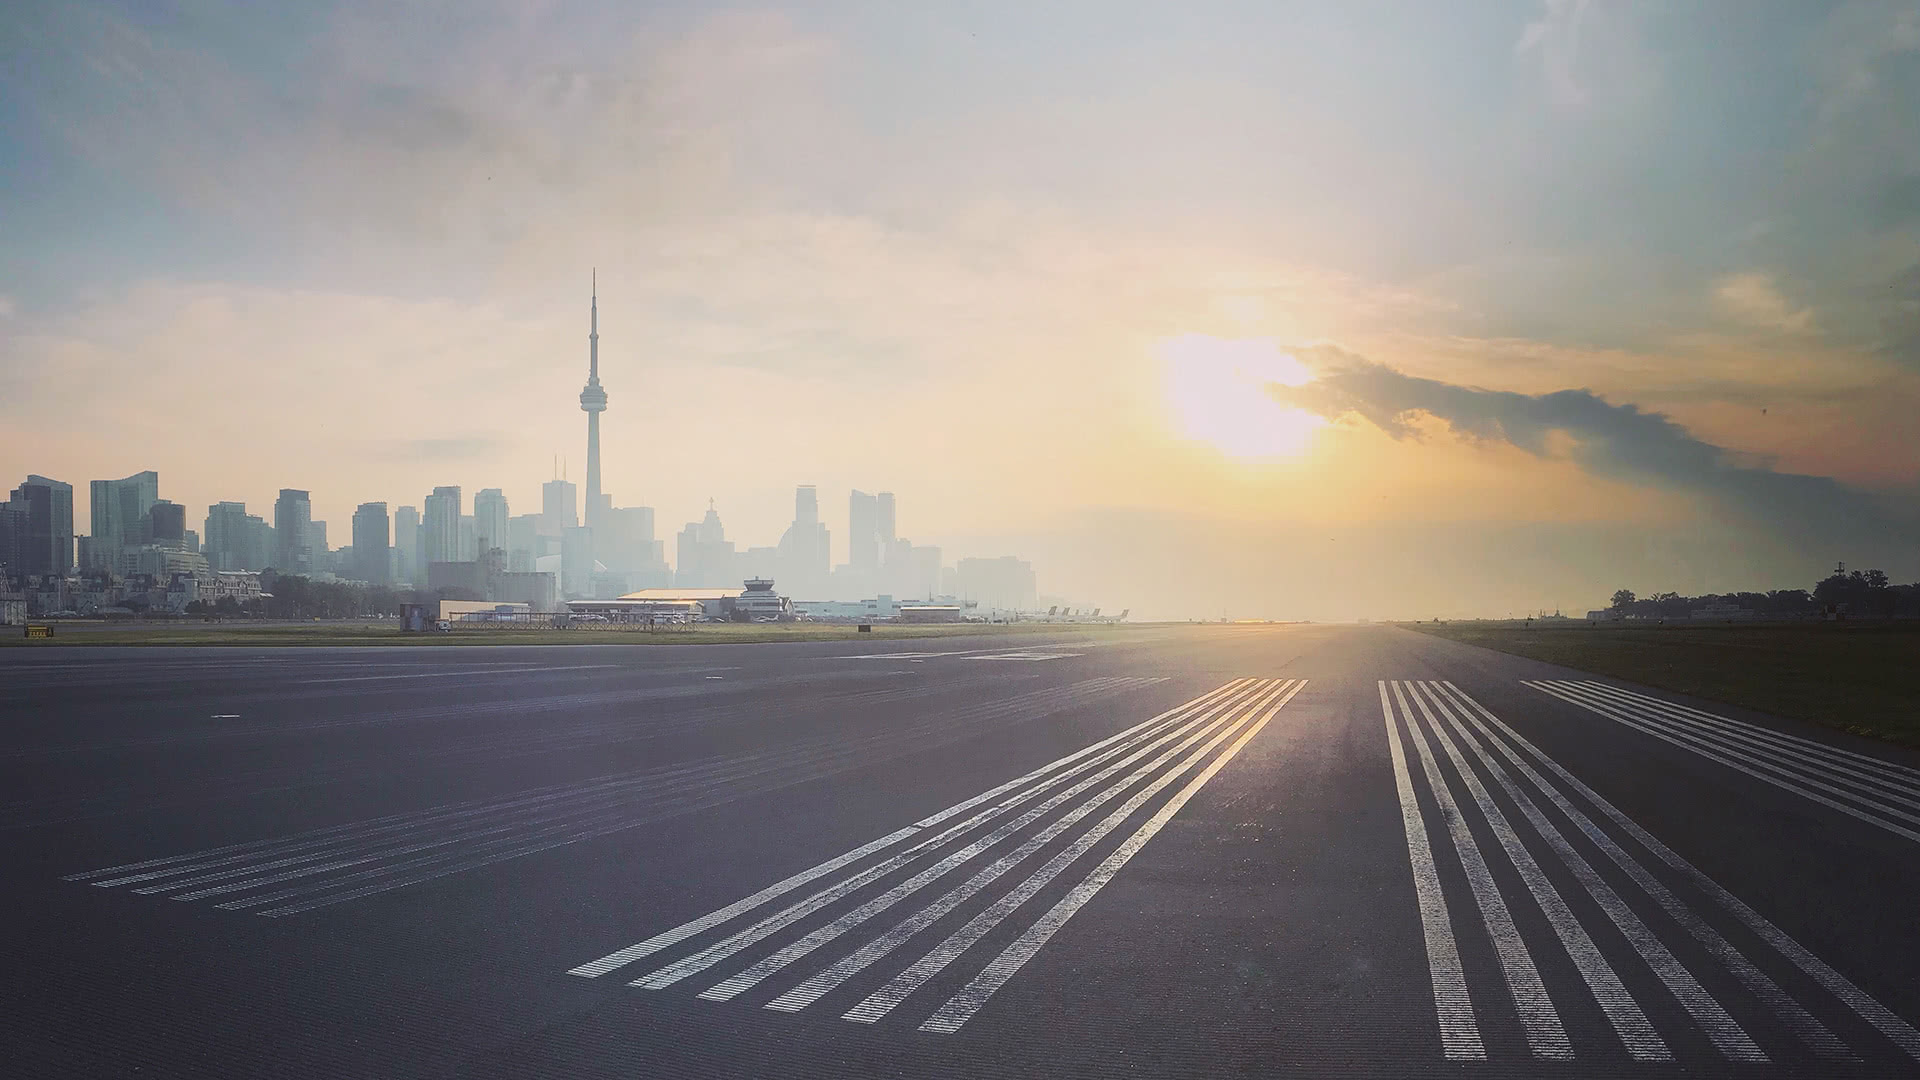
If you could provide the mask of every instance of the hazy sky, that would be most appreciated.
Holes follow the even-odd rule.
[[[815,482],[839,546],[849,487],[898,492],[901,533],[955,556],[1018,553],[1035,561],[1044,591],[1159,616],[1388,617],[1598,606],[1613,588],[1695,591],[1808,584],[1836,559],[1920,578],[1920,2],[1693,2],[993,3],[283,5],[15,0],[0,28],[0,480],[38,471],[76,484],[153,467],[196,529],[209,501],[240,498],[265,515],[279,486],[307,487],[338,545],[358,501],[417,505],[433,484],[505,488],[516,513],[533,511],[556,454],[583,480],[587,271],[599,267],[606,483],[618,505],[652,505],[666,539],[713,497],[735,541],[770,545],[791,516],[793,484]]]

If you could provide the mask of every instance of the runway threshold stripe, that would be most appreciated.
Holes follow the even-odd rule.
[[[1484,857],[1410,707],[1402,683],[1390,684],[1398,711],[1421,762],[1422,769],[1479,908],[1484,925],[1497,953],[1530,1050],[1535,1057],[1551,1060],[1572,1060],[1572,1044]]]
[[[1693,886],[1713,898],[1722,908],[1878,1031],[1914,1061],[1920,1062],[1920,1031],[1896,1015],[1771,922],[1672,849],[1478,703],[1471,704],[1491,728],[1481,725],[1491,738],[1494,729],[1538,763],[1669,868],[1683,876]],[[1519,761],[1519,755],[1502,745],[1508,754]],[[1457,690],[1449,681],[1441,685]]]
[[[1145,749],[1047,801],[1004,829],[1007,836],[1100,784],[1105,787],[909,919],[906,925],[928,925],[986,887],[1089,815],[1194,746],[1199,741],[1244,713],[1246,704],[1233,705],[1229,714],[1195,729],[1192,725],[1180,731],[1187,737],[1117,781],[1110,780],[1116,773],[1167,744],[1163,741]],[[706,1000],[728,1000],[892,906],[965,862],[997,845],[1003,837],[997,834],[963,848],[892,889],[699,995]],[[802,1001],[798,996],[783,995],[774,1005],[793,1012],[832,988],[823,976],[820,992]],[[887,934],[866,946],[875,958],[885,953]],[[1173,772],[1184,771],[1206,754],[1208,747]],[[1149,793],[1162,789],[1165,783],[1147,787]]]
[[[1868,803],[1876,810],[1920,824],[1920,820],[1877,804],[1860,795],[1790,771],[1765,759],[1672,729],[1657,718],[1640,715],[1602,701],[1596,701],[1562,685],[1542,682],[1524,682],[1524,684],[1729,767],[1737,771],[1911,840],[1920,842],[1920,833],[1819,793],[1823,791],[1838,797]]]
[[[1766,1004],[1781,1025],[1807,1045],[1818,1056],[1829,1059],[1851,1058],[1851,1052],[1820,1022],[1692,910],[1587,815],[1529,765],[1525,759],[1495,735],[1473,711],[1485,712],[1484,707],[1449,683],[1441,683],[1441,691],[1450,696],[1468,722],[1514,767],[1640,887],[1664,912],[1706,948],[1710,955],[1729,969],[1749,991]]]
[[[1545,873],[1429,707],[1416,683],[1409,688],[1433,735],[1455,767],[1481,813],[1532,896],[1630,1056],[1639,1061],[1672,1061],[1671,1051]]]
[[[1448,909],[1433,856],[1431,844],[1415,794],[1386,683],[1382,681],[1378,686],[1426,950],[1444,1057],[1453,1060],[1486,1060],[1487,1054],[1474,1016],[1470,992],[1461,963]]]
[[[732,904],[574,969],[568,973],[588,978],[602,976],[747,913],[798,888],[1043,778],[1061,779],[1095,763],[1085,759],[1105,755],[1151,734],[1156,727],[1207,703],[1236,692],[1251,680],[1236,679],[1194,700],[1165,711],[1149,719],[938,812],[871,843],[796,874]]]
[[[1164,827],[1200,790],[1260,732],[1305,681],[1246,728],[1232,744],[1176,794],[1051,909],[1040,917],[1024,934],[985,967],[977,977],[919,1026],[920,1031],[945,1034],[957,1031],[1002,987]]]
[[[634,980],[630,985],[656,990],[665,988],[740,951],[900,868],[978,825],[988,824],[1046,789],[1044,785],[1025,792],[921,845],[864,871],[756,923],[695,954]],[[1010,836],[1067,800],[1104,781],[1129,763],[1202,724],[1245,696],[1238,693],[1227,702],[1216,706],[1156,739],[1129,757],[1032,809],[936,864],[920,876],[942,874]]]
[[[1539,836],[1545,840],[1582,887],[1725,1058],[1736,1061],[1755,1063],[1768,1061],[1766,1054],[1595,870],[1485,748],[1454,711],[1449,695],[1432,683],[1420,683],[1416,691],[1431,700],[1481,763],[1481,768],[1499,784]],[[1459,768],[1467,769],[1446,732],[1435,725]],[[1632,999],[1616,981],[1616,991],[1632,1006]],[[1645,1025],[1646,1017],[1633,1005],[1632,1012]]]
[[[311,897],[300,902],[262,910],[257,913],[275,917],[299,913],[589,839],[622,831],[659,818],[727,802],[739,797],[777,789],[837,771],[837,766],[858,756],[858,748],[814,753],[810,763],[818,772],[794,776],[792,760],[774,759],[756,761],[721,778],[701,778],[700,784],[681,785],[664,798],[661,792],[648,792],[648,803],[636,809],[631,803],[617,802],[591,818],[581,818],[578,807],[569,811],[573,818],[532,833],[516,833],[445,854],[424,856],[269,896],[247,898],[218,905],[223,908],[240,909],[299,895]],[[1044,703],[1050,709],[1097,695],[1106,687],[1097,687]],[[720,783],[759,779],[756,786],[713,789]],[[374,883],[347,891],[334,891],[344,884],[371,878]],[[688,790],[712,790],[708,797],[679,801]],[[996,719],[1011,710],[1008,706],[983,715]]]
[[[1597,698],[1621,705],[1646,717],[1671,724],[1677,722],[1683,729],[1719,744],[1770,756],[1804,770],[1807,774],[1862,789],[1867,795],[1860,801],[1887,800],[1920,810],[1920,780],[1908,780],[1888,771],[1899,767],[1888,765],[1877,771],[1860,767],[1852,760],[1857,754],[1845,758],[1811,753],[1796,745],[1761,735],[1763,729],[1709,714],[1686,711],[1651,698],[1619,693],[1612,687],[1591,681],[1560,684],[1590,693]]]
[[[1897,784],[1920,789],[1920,770],[1905,766],[1866,754],[1767,728],[1592,680],[1584,680],[1579,684],[1608,692],[1614,695],[1656,706],[1668,711],[1684,714],[1739,731],[1750,736],[1800,750],[1813,756],[1850,764],[1867,771],[1881,773]]]

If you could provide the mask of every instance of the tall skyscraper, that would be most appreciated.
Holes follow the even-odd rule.
[[[590,372],[588,381],[579,397],[581,408],[588,414],[588,444],[586,510],[588,527],[592,527],[601,506],[601,485],[599,427],[599,415],[607,409],[608,396],[600,384],[598,373],[597,291],[597,270],[594,276],[590,307]]]
[[[6,562],[9,572],[28,574],[64,574],[73,567],[75,551],[71,485],[36,475],[29,475],[24,483],[14,489],[5,503],[0,503],[0,528],[6,529],[9,535],[0,539],[0,561]]]
[[[117,565],[121,548],[143,543],[147,540],[148,511],[157,500],[158,475],[154,470],[148,470],[117,480],[94,480],[90,486],[91,532],[96,550],[103,550],[110,565]]]
[[[878,502],[875,496],[856,490],[850,491],[849,504],[848,555],[847,566],[857,572],[870,572],[877,567],[881,548],[878,533]]]
[[[352,517],[352,544],[353,566],[350,572],[354,578],[376,584],[385,584],[389,579],[389,517],[386,502],[367,502],[359,505]]]
[[[460,486],[439,486],[426,498],[424,506],[422,563],[461,561],[459,538],[461,516],[462,492]],[[414,583],[424,587],[424,576]]]
[[[473,504],[474,512],[476,547],[480,554],[492,549],[508,550],[510,546],[509,527],[510,516],[508,502],[500,488],[484,489],[477,493]]]
[[[248,513],[244,502],[223,501],[210,506],[205,522],[205,554],[210,568],[217,571],[262,570],[273,562],[274,555],[272,531],[263,518]]]
[[[884,561],[884,554],[897,538],[895,495],[891,492],[884,491],[877,494],[877,530],[879,545]]]
[[[150,542],[181,546],[184,550],[185,532],[185,507],[167,500],[158,500],[149,508],[146,534]]]
[[[277,550],[274,560],[275,569],[288,574],[311,574],[313,570],[312,525],[309,491],[297,489],[281,489],[274,507],[274,527]]]
[[[797,599],[812,599],[820,597],[828,587],[830,564],[830,533],[819,519],[817,493],[814,485],[801,485],[796,489],[795,520],[783,536],[779,546],[781,568],[779,578],[783,591]]]
[[[551,535],[559,535],[564,529],[578,526],[577,486],[566,480],[556,479],[543,484],[543,513],[546,531]]]
[[[425,570],[420,560],[422,552],[421,523],[419,511],[411,506],[403,506],[392,512],[393,546],[397,554],[395,573],[397,579],[422,588],[426,580]]]

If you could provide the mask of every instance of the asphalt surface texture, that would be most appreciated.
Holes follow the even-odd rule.
[[[658,647],[23,649],[0,651],[0,880],[9,914],[0,1008],[0,1073],[10,1077],[290,1077],[1919,1076],[1920,1053],[1920,755],[1389,627],[1096,628],[1092,631],[888,642]]]

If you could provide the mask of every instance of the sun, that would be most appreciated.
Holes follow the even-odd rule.
[[[1164,367],[1166,397],[1182,436],[1211,444],[1226,456],[1243,461],[1270,461],[1294,458],[1305,452],[1326,421],[1315,414],[1277,402],[1268,389],[1272,385],[1300,386],[1312,380],[1311,370],[1266,340],[1228,340],[1199,335],[1187,335],[1164,342],[1158,350]]]

